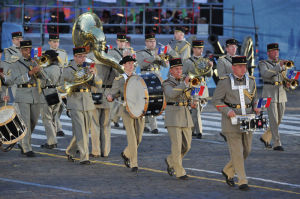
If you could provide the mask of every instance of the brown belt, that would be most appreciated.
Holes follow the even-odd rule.
[[[264,84],[274,85],[278,86],[276,85],[281,85],[284,83],[281,81],[277,81],[275,82],[264,82]]]
[[[22,84],[16,86],[19,88],[29,88],[38,86],[34,83],[35,84]]]
[[[241,105],[239,104],[233,104],[224,102],[225,104],[232,108],[235,108],[240,109],[241,107]],[[245,107],[248,108],[252,107],[252,104],[245,104]]]

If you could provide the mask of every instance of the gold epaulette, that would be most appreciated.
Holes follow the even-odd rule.
[[[20,59],[19,57],[13,55],[12,57],[11,55],[11,59],[8,61],[6,62],[9,63],[14,63]]]
[[[119,80],[124,76],[122,75],[121,75],[117,77],[116,76],[115,80]]]
[[[190,47],[191,45],[187,40],[186,42]]]
[[[221,80],[223,80],[229,78],[229,76],[222,76],[218,78]]]
[[[252,79],[255,80],[255,77],[253,76],[250,76],[248,77]]]
[[[58,49],[60,48],[57,49],[58,51],[67,52],[63,49]]]

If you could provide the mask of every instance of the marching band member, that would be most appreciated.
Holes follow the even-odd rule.
[[[47,138],[47,142],[41,146],[41,148],[52,149],[57,147],[56,131],[56,127],[53,121],[59,110],[61,103],[56,88],[59,83],[61,74],[61,70],[59,66],[58,55],[54,50],[47,50],[43,55],[49,57],[49,65],[43,68],[43,73],[45,77],[44,78],[42,84],[42,92],[40,101],[41,105],[41,117],[44,125]],[[52,100],[57,100],[57,104],[55,101],[51,106],[46,98],[46,96],[51,96]],[[56,97],[55,93],[57,95],[57,99]]]
[[[4,50],[0,49],[0,76],[1,80],[0,85],[0,107],[1,107],[5,105],[5,101],[9,101],[9,96],[7,94],[7,90],[8,88],[6,84],[5,83],[5,76],[11,72],[9,68],[9,63],[1,61],[3,51]]]
[[[93,52],[89,52],[87,56],[92,61],[97,63],[95,66],[97,70],[97,75],[101,78],[103,82],[102,87],[92,87],[92,94],[94,102],[96,108],[93,112],[93,116],[91,128],[91,133],[92,151],[90,154],[91,157],[104,157],[108,157],[111,149],[111,137],[110,114],[110,105],[107,100],[105,96],[109,91],[112,87],[113,80],[118,76],[118,72],[112,67],[101,64],[98,64],[96,59]]]
[[[7,48],[4,49],[4,53],[5,59],[6,61],[10,61],[13,57],[13,59],[16,57],[20,58],[22,55],[20,49],[20,42],[24,40],[23,39],[22,32],[14,32],[10,35],[12,35],[12,41],[13,45],[11,47]]]
[[[5,61],[8,62],[13,60],[13,62],[17,59],[22,57],[22,54],[20,50],[20,42],[23,41],[23,37],[22,32],[14,32],[10,35],[12,35],[12,41],[13,45],[11,47],[4,49],[4,53]],[[11,89],[13,98],[17,97],[16,96],[16,90],[17,88],[15,84],[11,85]]]
[[[175,58],[170,60],[169,59],[170,67],[170,74],[168,79],[163,82],[163,87],[164,93],[166,97],[166,101],[167,105],[165,111],[165,122],[171,142],[171,153],[165,160],[167,167],[168,174],[171,176],[174,175],[174,170],[178,179],[184,180],[188,179],[185,170],[182,165],[183,158],[191,148],[191,144],[192,136],[191,128],[193,127],[193,123],[188,106],[189,104],[189,99],[185,92],[189,85],[189,76],[182,80],[182,63],[180,58]],[[194,101],[191,106],[195,108]]]
[[[27,126],[27,132],[24,138],[20,142],[21,153],[29,157],[34,157],[35,153],[32,151],[31,140],[31,135],[37,123],[40,113],[40,95],[38,85],[39,87],[39,78],[42,78],[40,74],[40,66],[31,57],[32,42],[30,40],[20,41],[20,49],[23,57],[15,59],[11,61],[11,74],[7,76],[7,79],[17,85],[15,100],[19,110],[22,118]]]
[[[151,73],[155,73],[159,75],[160,75],[160,66],[167,67],[166,63],[162,60],[158,54],[158,50],[156,47],[156,42],[155,35],[154,33],[150,33],[145,35],[145,40],[146,48],[142,50],[138,51],[136,55],[138,64],[141,68],[141,74]],[[151,133],[155,134],[159,134],[156,121],[156,117],[152,116],[146,116],[146,121],[148,121],[150,127]]]
[[[54,50],[57,54],[58,53],[59,67],[62,69],[59,71],[63,72],[62,68],[67,66],[68,62],[68,55],[66,51],[60,48],[59,49],[60,41],[59,34],[49,34],[49,38],[48,45],[49,43],[50,50]],[[64,108],[62,103],[60,103],[60,106],[58,111],[54,118],[56,125],[56,135],[59,136],[64,136],[64,131],[63,133],[62,126],[60,121],[60,117]]]
[[[125,126],[127,138],[128,145],[121,154],[122,159],[123,158],[125,166],[131,169],[132,172],[138,172],[138,157],[137,152],[139,144],[141,143],[145,120],[143,117],[136,119],[131,118],[131,117],[123,105],[120,106],[122,113],[122,119]],[[125,73],[116,78],[113,82],[112,88],[110,92],[107,96],[107,100],[111,102],[115,99],[121,97],[122,101],[124,100],[124,87],[126,79],[132,75],[135,67],[134,64],[136,60],[131,56],[126,56],[120,61],[120,65],[123,65]]]
[[[273,43],[267,45],[268,60],[264,60],[259,62],[259,68],[261,76],[264,82],[263,88],[262,97],[270,97],[272,98],[270,106],[267,110],[270,123],[270,127],[263,134],[260,139],[264,144],[266,148],[272,148],[271,141],[273,137],[273,149],[277,151],[284,151],[280,138],[278,128],[284,115],[285,108],[285,104],[287,100],[286,92],[283,85],[283,77],[281,72],[285,70],[285,60],[279,60],[279,46],[277,43]]]
[[[96,68],[88,68],[84,64],[87,55],[85,47],[76,47],[78,48],[73,48],[74,60],[71,60],[68,67],[65,68],[63,72],[63,80],[69,82],[73,82],[76,80],[77,72],[84,72],[93,74],[92,82],[87,82],[80,85],[76,86],[73,91],[68,97],[67,109],[70,110],[71,117],[72,123],[72,128],[73,136],[71,142],[67,148],[66,153],[68,160],[74,162],[74,158],[77,150],[79,150],[80,154],[80,164],[90,164],[89,157],[89,131],[91,127],[92,115],[95,108],[94,103],[91,92],[91,85],[100,86],[102,85],[102,81],[96,73]]]
[[[230,154],[230,160],[224,168],[223,167],[222,173],[226,179],[226,183],[231,187],[235,186],[235,183],[233,179],[235,174],[237,174],[239,187],[240,190],[248,190],[249,188],[244,166],[244,161],[248,156],[250,154],[252,141],[252,131],[244,132],[240,131],[240,124],[236,124],[232,121],[236,119],[236,115],[243,115],[255,113],[260,114],[260,109],[256,108],[257,94],[256,89],[255,78],[246,74],[247,68],[247,61],[245,56],[238,56],[236,57],[232,57],[232,67],[233,73],[231,73],[221,77],[213,96],[212,103],[222,114],[222,131],[226,136]]]
[[[207,99],[209,96],[208,88],[206,84],[206,81],[207,77],[211,77],[212,75],[212,71],[211,69],[213,65],[214,64],[210,61],[206,63],[202,56],[204,45],[204,41],[202,40],[194,40],[192,43],[192,48],[193,54],[190,58],[185,60],[183,64],[183,72],[186,76],[190,73],[195,75],[200,72],[205,74],[199,74],[200,82],[201,80],[200,85],[205,87],[203,94],[197,100],[199,101],[196,108],[192,108],[191,111],[193,121],[194,125],[194,129],[192,130],[196,131],[195,135],[197,135],[197,138],[200,139],[202,138],[203,129],[202,127],[201,112],[203,111],[203,107],[200,105],[203,103],[207,103]],[[194,136],[194,131],[193,134]]]
[[[227,40],[226,41],[226,50],[227,54],[225,56],[221,56],[218,60],[217,67],[217,72],[219,77],[227,76],[225,75],[228,74],[232,73],[232,57],[236,56],[238,41],[234,39],[229,39]],[[220,134],[223,138],[226,142],[227,140],[224,134],[221,132]]]
[[[171,41],[169,45],[170,46],[172,50],[171,50],[170,54],[174,54],[173,53],[174,50],[177,54],[177,57],[181,57],[182,61],[189,58],[191,55],[191,44],[184,38],[185,34],[185,27],[181,26],[177,26],[176,28],[175,26],[174,36],[174,40]]]
[[[127,43],[126,34],[122,33],[118,33],[116,42],[117,44],[117,48],[113,48],[113,49],[108,51],[108,54],[114,58],[119,62],[120,62],[125,55],[127,51],[126,47]],[[120,109],[119,104],[115,103],[112,103],[111,114],[111,119],[113,122],[115,127],[119,127],[119,123],[118,123],[120,119],[121,113]]]
[[[218,76],[221,77],[225,76],[225,75],[233,72],[232,69],[232,57],[236,56],[237,47],[238,43],[238,41],[234,39],[230,39],[226,40],[226,50],[227,54],[223,56],[222,56],[218,59],[217,68]]]

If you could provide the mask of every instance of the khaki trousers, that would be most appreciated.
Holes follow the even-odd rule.
[[[87,160],[89,160],[89,134],[89,130],[91,126],[92,114],[92,110],[90,111],[84,111],[72,110],[71,108],[70,112],[72,121],[72,128],[73,136],[71,141],[69,145],[66,150],[66,154],[75,157],[77,149],[80,153],[80,162]]]
[[[191,128],[173,127],[167,127],[168,133],[170,137],[171,143],[171,153],[167,158],[168,163],[170,167],[174,168],[176,175],[176,177],[180,177],[186,175],[185,169],[183,168],[182,163],[183,158],[187,153],[190,150],[191,146],[192,135]]]
[[[35,104],[21,103],[17,103],[18,110],[27,127],[27,132],[24,137],[20,142],[21,145],[23,149],[24,153],[31,151],[32,151],[31,142],[31,135],[38,121],[38,120],[40,113],[40,104]]]
[[[156,118],[155,116],[146,116],[145,118],[145,122],[146,124],[144,125],[148,126],[149,125],[151,131],[155,129],[157,129],[157,125]]]
[[[203,109],[200,107],[199,103],[197,103],[197,107],[196,108],[192,108],[191,110],[191,114],[194,126],[196,133],[197,134],[202,134],[203,132],[202,122],[201,117],[201,113]]]
[[[110,116],[112,121],[116,123],[118,123],[122,114],[122,111],[121,111],[123,107],[120,107],[123,105],[118,104],[120,103],[114,102],[112,103],[111,112],[111,116]]]
[[[60,105],[60,103],[53,105],[49,106],[48,104],[44,103],[45,104],[41,104],[41,117],[44,125],[47,138],[47,144],[51,145],[53,144],[57,144],[56,133],[56,129],[55,116],[57,115]]]
[[[262,139],[268,143],[270,143],[272,138],[273,143],[273,147],[281,146],[280,136],[279,133],[278,129],[284,115],[285,109],[285,102],[281,103],[271,103],[268,109],[267,109],[269,120],[270,127],[266,130],[262,136]]]
[[[93,112],[92,122],[91,129],[91,133],[92,153],[94,155],[99,155],[108,156],[110,152],[111,148],[111,138],[110,117],[110,109],[108,108],[96,108]]]
[[[126,154],[124,155],[130,159],[130,166],[131,168],[136,167],[138,167],[138,160],[137,153],[138,147],[142,140],[142,137],[144,129],[145,121],[144,117],[143,117],[136,119],[131,118],[127,111],[126,111],[124,107],[124,110],[122,114],[123,123],[125,126],[127,138],[128,146],[124,149],[123,153]]]
[[[250,154],[252,142],[252,133],[230,132],[225,132],[229,149],[230,155],[230,160],[224,168],[223,171],[227,174],[229,178],[233,178],[236,173],[238,177],[238,183],[239,185],[244,184],[248,184],[248,180],[246,178],[245,168],[244,165],[244,161],[248,156]]]
[[[56,130],[56,132],[63,131],[62,126],[60,120],[60,118],[62,114],[64,107],[62,103],[64,102],[61,102],[59,103],[60,105],[56,114],[54,118],[55,122]]]

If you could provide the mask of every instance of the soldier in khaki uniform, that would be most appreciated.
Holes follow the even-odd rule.
[[[264,82],[263,88],[262,97],[270,97],[272,98],[270,106],[267,110],[270,123],[270,126],[268,130],[264,132],[260,139],[265,145],[265,147],[270,148],[272,147],[271,142],[272,137],[273,139],[273,149],[278,151],[282,151],[284,150],[281,143],[278,128],[284,115],[285,108],[285,104],[287,100],[286,92],[283,85],[283,77],[281,72],[285,70],[285,60],[279,60],[279,46],[277,43],[267,44],[268,56],[268,60],[264,60],[259,62],[259,68],[261,76]]]
[[[0,85],[0,107],[4,106],[5,105],[5,101],[9,101],[8,91],[7,90],[8,88],[6,84],[5,83],[5,76],[11,73],[8,62],[5,62],[1,61],[3,51],[4,50],[0,49],[0,76],[1,80]]]
[[[4,53],[5,59],[6,61],[10,61],[11,59],[16,57],[20,58],[22,55],[20,51],[20,41],[24,41],[23,40],[22,32],[13,32],[12,35],[12,41],[13,45],[11,47],[7,48],[4,49]]]
[[[68,97],[67,109],[70,110],[71,117],[72,123],[72,128],[73,136],[71,141],[66,151],[67,156],[69,161],[74,161],[73,157],[76,155],[76,151],[79,150],[80,154],[80,164],[90,164],[89,157],[89,129],[91,128],[92,114],[95,108],[91,92],[91,85],[100,86],[102,85],[102,80],[96,74],[96,68],[90,68],[84,65],[86,58],[86,47],[78,47],[73,49],[74,59],[70,61],[69,65],[64,69],[63,74],[63,80],[72,83],[77,79],[77,72],[82,73],[89,74],[93,74],[93,77],[91,81],[80,85],[75,87],[72,92]]]
[[[95,66],[97,70],[97,75],[101,78],[103,82],[102,87],[92,87],[92,94],[94,99],[95,109],[93,112],[93,117],[91,129],[91,133],[92,151],[90,155],[92,157],[104,157],[108,157],[111,149],[111,138],[110,115],[110,105],[105,97],[111,88],[113,80],[118,76],[118,72],[113,68],[111,66],[107,66],[102,64],[96,64]],[[99,63],[95,58],[93,52],[89,52],[88,55],[88,59],[90,59],[94,62]]]
[[[50,64],[42,69],[43,71],[44,78],[41,84],[42,89],[41,100],[40,98],[41,108],[41,117],[44,125],[47,138],[47,142],[45,144],[41,145],[41,149],[42,148],[52,149],[57,147],[56,130],[55,121],[54,123],[55,116],[58,112],[61,104],[59,96],[57,96],[58,103],[51,105],[47,104],[46,96],[49,95],[57,93],[57,89],[56,88],[59,84],[61,74],[61,70],[59,66],[58,55],[54,50],[48,50],[42,55],[50,57],[49,58],[49,60]]]
[[[66,51],[62,49],[59,48],[60,41],[59,34],[49,34],[49,39],[48,43],[50,47],[50,50],[54,50],[57,54],[58,52],[58,56],[60,71],[63,72],[63,68],[67,66],[68,62],[68,55]],[[56,135],[59,136],[64,136],[64,131],[63,133],[62,126],[60,121],[60,117],[64,108],[62,102],[60,102],[59,109],[55,115],[54,117],[56,125]]]
[[[169,44],[172,50],[171,49],[169,53],[173,56],[171,57],[180,57],[183,61],[191,56],[191,44],[184,38],[185,32],[185,28],[181,26],[175,28],[174,36],[174,40],[172,40]],[[173,51],[175,51],[176,56]]]
[[[109,56],[113,57],[116,61],[120,62],[124,56],[128,54],[131,51],[126,48],[126,44],[128,43],[126,38],[126,34],[122,33],[118,33],[116,42],[117,44],[117,48],[113,48],[113,49],[108,51]],[[113,122],[115,127],[119,127],[119,121],[121,116],[121,112],[119,104],[114,102],[114,103],[111,104],[111,119]]]
[[[154,73],[160,75],[160,66],[167,67],[166,63],[164,62],[158,54],[158,50],[156,47],[156,42],[155,35],[154,33],[150,33],[145,35],[145,40],[146,48],[142,50],[138,51],[136,55],[138,64],[140,66],[141,70],[141,74]],[[159,134],[157,127],[156,117],[152,116],[146,116],[146,122],[148,121],[150,127],[151,133],[155,134]]]
[[[189,106],[189,99],[186,94],[187,89],[189,86],[189,76],[182,80],[182,63],[180,58],[169,59],[170,67],[170,74],[168,79],[163,82],[163,87],[164,93],[166,97],[166,101],[167,105],[165,111],[165,125],[167,128],[170,137],[171,143],[171,153],[165,160],[167,166],[167,170],[170,176],[174,175],[174,170],[178,179],[184,180],[189,179],[182,165],[182,161],[184,157],[190,149],[191,147],[192,134],[191,129],[193,127],[193,123],[188,106]],[[192,102],[192,107],[196,108],[196,104]]]
[[[226,40],[226,50],[227,54],[223,56],[218,59],[217,68],[218,76],[221,77],[225,76],[227,74],[232,73],[232,57],[236,56],[237,47],[238,43],[238,41],[234,39],[230,39]]]
[[[21,52],[20,51],[20,41],[24,41],[23,40],[22,32],[14,32],[10,35],[12,35],[12,41],[13,45],[11,47],[4,49],[4,53],[5,61],[9,62],[18,58],[21,58],[22,56]],[[16,95],[16,89],[17,89],[16,85],[12,84],[11,87],[11,89],[12,93],[14,99]]]
[[[222,131],[226,136],[230,154],[230,160],[223,169],[222,172],[226,179],[226,183],[232,187],[236,185],[233,179],[235,174],[237,174],[239,187],[240,190],[247,190],[249,189],[244,166],[244,162],[248,155],[250,154],[252,141],[252,131],[244,132],[240,131],[240,124],[232,124],[232,120],[238,115],[243,115],[255,113],[259,115],[260,109],[256,108],[257,104],[257,96],[255,78],[246,74],[247,68],[246,64],[247,64],[245,56],[232,57],[232,65],[233,74],[231,73],[225,76],[220,77],[220,81],[219,81],[213,96],[212,103],[222,114]]]
[[[233,72],[232,69],[232,57],[236,56],[238,41],[234,39],[229,39],[227,40],[226,41],[226,50],[227,54],[226,55],[221,57],[218,59],[217,68],[218,76],[221,77],[225,76]],[[222,133],[220,133],[220,134],[226,142],[227,140],[224,134]]]
[[[183,74],[187,76],[190,74],[195,76],[199,78],[201,82],[198,88],[200,88],[200,86],[205,86],[204,91],[202,96],[195,96],[197,101],[198,101],[197,106],[196,108],[192,108],[191,111],[192,116],[194,125],[194,131],[196,131],[196,133],[192,135],[196,135],[198,139],[201,139],[202,137],[203,130],[202,126],[201,113],[203,110],[203,106],[207,103],[209,95],[207,84],[206,85],[207,78],[212,76],[212,68],[213,64],[211,61],[207,61],[203,59],[202,55],[204,46],[204,41],[202,40],[194,40],[192,43],[192,47],[193,54],[190,58],[185,60],[183,63]]]
[[[34,129],[39,117],[40,113],[40,102],[39,83],[42,77],[40,73],[40,67],[31,57],[32,42],[29,40],[25,41],[21,41],[20,46],[22,57],[11,61],[11,74],[7,76],[7,81],[12,82],[17,85],[15,100],[19,110],[22,118],[27,126],[27,132],[24,138],[20,142],[21,153],[29,157],[34,157],[35,153],[32,151],[31,142],[31,135]]]
[[[132,172],[138,172],[138,156],[137,152],[139,144],[141,143],[145,120],[143,117],[137,119],[131,118],[124,105],[120,106],[122,113],[122,119],[125,126],[127,136],[127,140],[128,144],[127,146],[121,154],[122,159],[123,158],[125,166],[132,168]],[[131,56],[126,56],[121,60],[120,65],[124,66],[125,73],[116,78],[113,82],[112,88],[110,92],[107,96],[107,100],[111,102],[115,99],[121,97],[122,101],[124,100],[124,87],[126,79],[132,75],[134,70],[134,63],[136,60]]]

